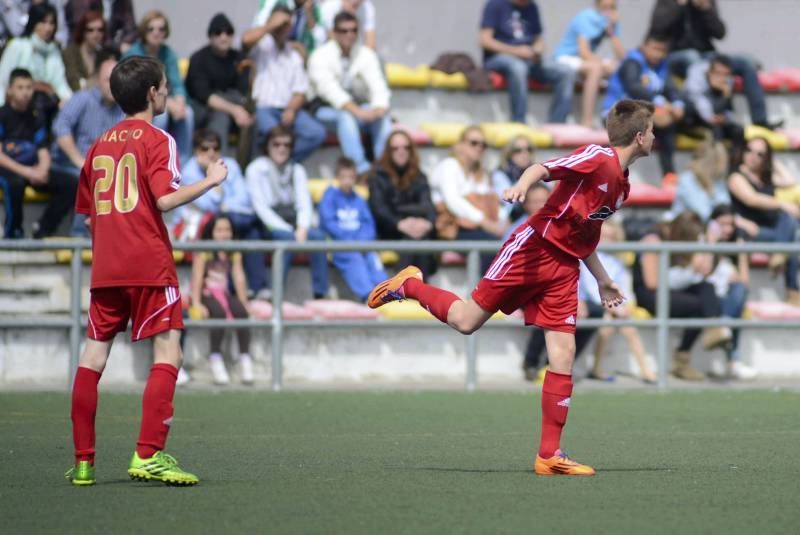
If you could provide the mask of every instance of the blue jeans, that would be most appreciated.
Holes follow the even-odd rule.
[[[310,254],[310,260],[312,280],[312,291],[315,298],[325,296],[328,292],[328,272],[327,255],[323,252],[319,252]],[[295,241],[294,231],[278,230],[271,230],[272,240],[283,241]],[[308,229],[308,240],[315,241],[324,241],[326,237],[325,233],[315,227]],[[285,278],[291,264],[293,254],[285,253],[284,276]]]
[[[720,303],[722,317],[732,318],[736,319],[741,318],[747,301],[748,289],[745,284],[738,282],[730,284],[727,294],[721,298]],[[739,349],[739,345],[740,329],[736,328],[731,330],[733,335],[730,348],[727,354],[729,360],[740,360],[741,356]]]
[[[194,113],[192,108],[187,103],[186,110],[186,117],[180,120],[175,120],[170,117],[168,111],[162,114],[154,117],[153,124],[157,127],[167,131],[174,137],[179,155],[181,165],[189,160],[192,155],[192,141],[194,130]]]
[[[759,226],[758,234],[755,236],[754,241],[759,242],[783,242],[792,243],[796,241],[797,225],[797,221],[786,212],[780,211],[774,227]],[[789,255],[784,272],[786,289],[798,290],[798,282],[797,278],[800,265],[797,255]]]
[[[250,252],[243,254],[242,261],[248,284],[248,288],[255,294],[260,290],[268,287],[269,271],[265,263],[265,254],[262,252]],[[227,215],[231,221],[235,236],[239,239],[248,240],[265,240],[269,239],[269,234],[261,222],[255,214],[227,213]]]
[[[388,277],[377,253],[373,252],[343,252],[333,254],[333,264],[339,271],[348,286],[361,301],[365,301],[374,287]]]
[[[766,99],[759,81],[755,64],[748,57],[741,55],[727,55],[731,62],[733,74],[742,78],[744,94],[747,100],[752,122],[758,124],[766,124],[767,120]],[[672,71],[685,77],[686,71],[691,64],[704,59],[710,59],[716,53],[712,51],[703,53],[693,49],[685,49],[669,53],[668,60]]]
[[[292,156],[295,161],[300,162],[309,157],[313,151],[322,145],[326,136],[326,131],[322,124],[304,110],[298,110],[292,127],[294,135],[294,144]],[[281,116],[284,110],[283,108],[262,107],[256,110],[256,121],[258,133],[258,143],[256,151],[260,153],[264,147],[264,141],[269,130],[281,124]]]
[[[548,121],[554,123],[564,123],[571,111],[577,72],[564,65],[547,63],[533,63],[508,54],[496,54],[485,61],[484,68],[498,72],[506,78],[510,98],[511,114],[511,120],[515,122],[524,123],[526,119],[527,108],[528,82],[530,78],[553,86],[553,94],[548,117]]]
[[[325,106],[316,111],[316,118],[322,122],[328,130],[336,132],[343,154],[356,163],[356,169],[359,174],[367,171],[370,167],[362,141],[362,131],[370,134],[373,145],[373,156],[376,161],[383,153],[387,139],[391,133],[391,123],[388,113],[378,120],[368,123],[360,120],[347,111]]]

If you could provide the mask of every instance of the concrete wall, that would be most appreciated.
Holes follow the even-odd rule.
[[[386,60],[409,64],[430,63],[443,51],[463,49],[478,59],[477,30],[484,0],[374,0],[378,14],[377,27],[380,53]],[[745,51],[760,59],[769,68],[797,65],[795,35],[800,18],[798,0],[717,0],[729,34],[720,44],[721,49],[727,51]],[[221,10],[226,11],[239,32],[250,26],[257,2],[253,0],[231,2],[224,4],[210,0],[171,0],[165,3],[154,0],[135,0],[137,18],[152,8],[163,9],[172,21],[173,34],[170,41],[180,55],[186,56],[206,42],[205,34],[208,22],[214,13]],[[548,47],[553,49],[571,17],[580,9],[591,4],[593,0],[539,0]],[[653,0],[618,0],[621,13],[622,37],[626,46],[635,46],[647,32]]]

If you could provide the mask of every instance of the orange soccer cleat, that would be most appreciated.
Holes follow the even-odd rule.
[[[562,475],[585,476],[595,475],[595,470],[591,467],[587,465],[583,465],[571,459],[562,450],[557,450],[553,456],[547,459],[544,459],[537,455],[533,470],[538,475]]]
[[[409,278],[416,278],[422,281],[423,277],[421,270],[417,267],[412,265],[405,268],[389,279],[378,284],[369,294],[367,303],[370,308],[377,308],[389,302],[401,300],[406,297],[402,290],[402,286]]]

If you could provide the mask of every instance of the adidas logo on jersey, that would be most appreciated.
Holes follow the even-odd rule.
[[[576,323],[576,321],[574,315],[570,315],[565,321],[565,323],[571,325],[575,325]]]
[[[568,397],[564,399],[557,403],[557,405],[562,407],[569,408],[570,406],[571,401],[571,397]]]
[[[608,183],[604,183],[604,184],[598,186],[598,190],[599,189],[604,192],[607,192],[608,190]]]

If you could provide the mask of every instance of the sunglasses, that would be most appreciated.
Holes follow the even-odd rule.
[[[410,151],[411,147],[410,145],[397,145],[393,146],[390,146],[390,151],[393,152],[406,151]]]
[[[487,149],[488,145],[486,141],[473,139],[471,140],[466,140],[467,143],[472,147],[479,147],[483,150]]]
[[[212,36],[218,36],[224,34],[230,36],[234,35],[234,31],[231,29],[221,29],[213,32],[212,31]]]
[[[518,154],[522,152],[525,152],[529,154],[533,153],[533,148],[529,146],[525,147],[515,147],[511,150],[511,154]]]
[[[291,148],[291,142],[275,141],[271,142],[270,141],[270,147],[275,148]]]
[[[357,34],[358,32],[358,28],[337,28],[334,30],[336,33],[343,34]]]
[[[201,153],[210,152],[219,152],[220,150],[220,146],[216,145],[202,145],[197,148],[198,153],[199,152],[203,152]]]
[[[147,32],[150,33],[157,33],[155,32],[162,33],[166,33],[166,27],[164,26],[151,26],[147,28]]]

